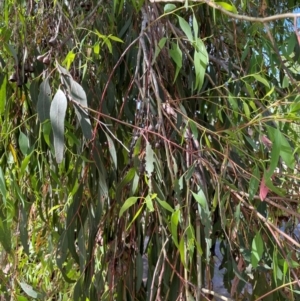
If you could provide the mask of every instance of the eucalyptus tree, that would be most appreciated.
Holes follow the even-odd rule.
[[[203,300],[224,294],[238,300],[243,298],[279,300],[294,299],[297,293],[298,257],[299,147],[299,105],[298,64],[300,39],[296,1],[234,1],[230,2],[142,0],[86,1],[27,1],[5,0],[0,3],[2,9],[0,35],[3,46],[0,51],[1,72],[0,77],[0,188],[1,298],[21,300],[32,298],[48,300]],[[224,268],[221,281],[214,276],[219,268]],[[221,266],[214,264],[218,254]]]

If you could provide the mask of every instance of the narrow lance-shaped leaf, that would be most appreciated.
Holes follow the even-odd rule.
[[[61,74],[61,80],[68,90],[69,96],[73,100],[75,112],[85,137],[88,140],[92,138],[92,128],[90,120],[87,109],[88,108],[87,97],[85,92],[81,85],[76,82],[72,77],[70,73],[64,68],[57,64],[59,73]]]
[[[51,97],[51,91],[48,78],[47,78],[41,83],[40,87],[40,91],[38,96],[37,109],[38,116],[41,123],[50,118],[50,112],[51,100],[50,95]]]
[[[0,193],[2,194],[4,205],[6,205],[6,187],[5,180],[2,168],[1,167],[0,165]]]
[[[148,177],[151,177],[151,175],[154,169],[154,153],[152,148],[150,144],[147,141],[146,150],[145,167],[145,169],[147,173]]]
[[[57,163],[61,163],[63,159],[64,145],[64,123],[67,106],[67,99],[65,95],[62,90],[59,89],[55,95],[50,108],[50,119],[53,131],[54,137],[54,143],[55,155]]]

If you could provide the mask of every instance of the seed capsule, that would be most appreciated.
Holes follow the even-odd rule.
[[[9,78],[9,81],[12,82],[16,82],[17,80],[17,73],[15,72],[12,74],[11,75]]]
[[[46,65],[49,65],[50,63],[50,57],[48,54],[43,60],[42,62]]]

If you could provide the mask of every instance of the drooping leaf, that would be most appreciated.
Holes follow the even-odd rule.
[[[23,155],[26,156],[28,154],[29,146],[29,140],[27,136],[21,131],[20,130],[19,139],[19,143],[20,149]]]
[[[117,169],[117,156],[115,146],[113,141],[109,135],[105,131],[106,138],[107,136],[108,149],[110,153],[112,160],[114,164],[115,169]]]
[[[51,95],[51,91],[48,78],[46,78],[40,85],[40,91],[38,96],[37,109],[38,116],[41,123],[50,118]]]
[[[64,149],[64,125],[65,117],[67,106],[67,99],[65,95],[62,90],[58,89],[57,93],[56,93],[52,102],[51,101],[50,114],[50,119],[53,131],[54,139],[54,146],[56,161],[57,163],[61,163],[63,159]]]
[[[147,195],[145,199],[145,202],[147,207],[149,211],[149,212],[153,212],[154,210],[153,202],[151,197],[149,196],[151,195]]]
[[[72,77],[70,73],[64,68],[57,64],[58,69],[61,75],[61,80],[66,87],[67,91],[68,91],[68,95],[71,99],[74,105],[75,112],[83,133],[86,139],[89,140],[92,138],[92,128],[87,108],[88,108],[87,97],[85,92],[81,85],[76,82]]]
[[[258,189],[259,185],[259,177],[260,175],[259,168],[255,165],[252,172],[252,176],[250,180],[249,187],[249,200],[252,201]],[[262,196],[263,198],[263,195]]]
[[[172,58],[176,65],[176,69],[173,83],[175,82],[180,70],[182,67],[182,52],[177,43],[172,43],[172,49],[169,49],[169,53],[171,57]]]
[[[6,187],[5,180],[2,168],[1,167],[0,165],[0,192],[2,195],[4,203],[5,206],[6,204]]]
[[[172,238],[176,246],[178,247],[178,237],[177,230],[180,214],[180,210],[177,210],[173,212],[171,218],[171,223],[170,228],[171,226],[171,232]]]
[[[177,16],[179,21],[179,24],[182,30],[185,34],[190,42],[192,43],[194,41],[192,33],[191,27],[187,21],[181,17],[179,16]]]
[[[174,212],[174,209],[165,201],[160,200],[157,196],[156,198],[157,202],[161,205],[160,206],[172,213]]]
[[[122,206],[119,213],[119,217],[121,217],[125,211],[129,210],[127,209],[129,208],[135,204],[139,198],[140,197],[131,197],[127,199]]]
[[[261,201],[265,201],[263,200],[265,199],[267,195],[269,190],[265,183],[264,176],[261,180],[260,186],[260,190],[259,194]]]
[[[262,257],[264,250],[264,243],[260,233],[259,231],[255,236],[252,242],[251,257],[251,263],[253,268],[256,268],[259,262]]]
[[[6,95],[7,77],[6,78],[5,74],[0,74],[0,115],[2,115],[4,113],[6,104],[7,97]]]
[[[148,177],[151,177],[151,175],[154,169],[154,153],[152,148],[149,142],[147,142],[146,147],[145,167],[145,169],[147,173]]]

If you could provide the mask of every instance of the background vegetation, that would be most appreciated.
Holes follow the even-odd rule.
[[[5,0],[0,2],[0,68],[0,251],[0,300],[209,300],[223,294],[235,300],[292,300],[298,299],[299,251],[299,137],[300,103],[299,70],[300,40],[298,18],[293,13],[297,7],[297,1],[238,0],[219,2],[208,1],[152,2],[142,0],[46,1]],[[226,291],[218,291],[213,280],[219,268],[215,254],[219,256],[220,268],[224,268],[221,285]]]

